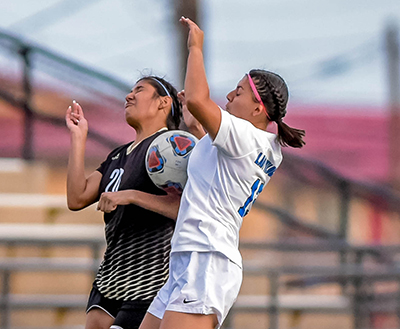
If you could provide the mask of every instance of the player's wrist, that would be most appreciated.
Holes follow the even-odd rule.
[[[87,136],[87,132],[83,132],[79,130],[73,130],[70,135],[71,137],[71,141],[74,142],[86,142]]]
[[[197,52],[202,54],[203,48],[202,50],[202,45],[190,45],[188,48],[189,52],[191,53],[195,53]]]

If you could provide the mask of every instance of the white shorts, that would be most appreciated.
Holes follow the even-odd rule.
[[[148,312],[157,317],[162,319],[166,310],[185,313],[204,314],[216,314],[218,321],[217,329],[221,326],[230,309],[237,298],[242,282],[242,269],[222,254],[217,252],[175,252],[171,254],[169,279],[159,292],[148,309]]]

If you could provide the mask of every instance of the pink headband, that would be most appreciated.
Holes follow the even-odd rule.
[[[254,94],[258,102],[261,104],[268,119],[269,120],[271,121],[269,116],[267,112],[267,110],[260,96],[252,79],[252,78],[248,72],[247,74],[249,82],[249,83]]]

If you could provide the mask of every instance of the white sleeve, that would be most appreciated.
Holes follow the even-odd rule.
[[[221,112],[221,124],[213,143],[217,148],[221,150],[227,155],[231,157],[240,157],[246,155],[254,150],[257,146],[256,128],[248,121],[234,116],[225,111],[220,108]]]

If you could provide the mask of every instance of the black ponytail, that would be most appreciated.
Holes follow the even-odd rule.
[[[282,121],[287,111],[286,109],[289,96],[288,88],[284,80],[278,75],[272,72],[263,70],[251,70],[249,73],[266,108],[269,118],[277,123],[278,129],[278,134],[277,139],[281,146],[288,146],[296,148],[301,148],[305,143],[303,139],[306,131],[290,127]]]
[[[279,143],[283,146],[288,146],[296,148],[300,148],[304,146],[305,144],[303,138],[305,135],[305,131],[299,129],[293,128],[284,123],[281,119],[276,122],[277,123],[278,129],[278,134],[277,139]]]

